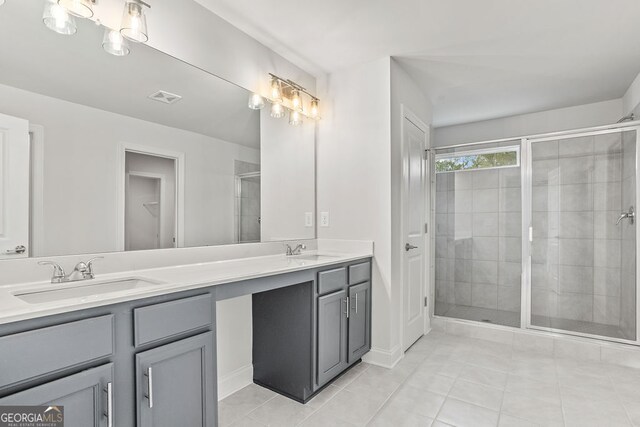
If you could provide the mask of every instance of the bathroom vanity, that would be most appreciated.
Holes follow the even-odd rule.
[[[24,302],[25,295],[43,292],[42,285],[16,285],[2,288],[6,308],[8,299],[15,299],[15,309],[3,311],[0,328],[0,405],[53,404],[64,405],[66,426],[217,426],[216,327],[216,301],[253,294],[253,342],[254,382],[302,402],[307,401],[324,386],[358,361],[370,348],[371,320],[371,257],[362,255],[292,257],[276,256],[138,271],[135,276],[157,284],[152,287],[103,294],[99,296],[64,299],[57,302]],[[118,283],[125,274],[116,274],[106,278]],[[250,265],[264,273],[252,273]]]

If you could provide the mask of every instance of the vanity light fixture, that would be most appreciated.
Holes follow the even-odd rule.
[[[270,116],[274,118],[281,118],[285,116],[286,114],[286,110],[284,106],[280,103],[276,103],[278,102],[272,104]]]
[[[102,46],[106,52],[115,56],[127,56],[130,52],[129,45],[127,39],[125,39],[119,31],[106,28],[104,34]]]
[[[319,99],[310,93],[303,87],[291,80],[282,78],[270,73],[271,81],[269,97],[263,97],[255,93],[250,96],[249,103],[249,108],[254,109],[259,109],[263,107],[265,99],[271,102],[271,116],[275,118],[283,118],[289,110],[289,125],[297,126],[303,123],[303,118],[306,117],[315,120],[320,120],[319,109]],[[305,109],[304,96],[308,97],[309,101],[309,109]]]
[[[302,124],[303,123],[302,114],[300,111],[296,110],[291,110],[290,113],[289,120],[289,124],[293,126],[298,126]]]
[[[310,103],[309,113],[309,117],[315,120],[319,118],[319,100],[315,98],[313,98]]]
[[[303,102],[300,95],[300,91],[295,89],[291,91],[291,102],[294,109],[298,111],[302,111],[303,109]]]
[[[150,8],[150,5],[140,0],[126,0],[124,9],[120,32],[124,37],[132,41],[144,43],[148,41],[148,35],[146,19],[144,12],[144,7]]]
[[[280,82],[278,78],[272,77],[271,84],[271,95],[270,97],[273,102],[282,102],[282,92]]]
[[[76,33],[77,29],[74,17],[70,15],[64,7],[60,6],[56,0],[46,0],[43,15],[43,22],[47,28],[57,33],[65,35],[71,35]]]
[[[94,0],[58,0],[58,4],[62,7],[66,9],[69,13],[75,16],[83,18],[90,18],[94,16],[93,7]]]
[[[252,93],[249,98],[248,105],[249,108],[255,110],[259,110],[263,108],[264,108],[265,104],[264,98],[258,94],[256,93]]]

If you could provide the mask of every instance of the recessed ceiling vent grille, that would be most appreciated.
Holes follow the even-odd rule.
[[[148,96],[150,99],[167,104],[173,104],[179,101],[182,97],[182,96],[164,91],[160,90],[160,91],[154,93]]]

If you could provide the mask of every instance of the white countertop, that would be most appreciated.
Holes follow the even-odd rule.
[[[203,263],[130,271],[99,275],[92,280],[54,284],[47,282],[24,283],[0,286],[0,325],[18,321],[118,303],[183,291],[276,275],[347,262],[372,256],[371,252],[335,253],[321,252],[326,258],[315,260],[302,258],[316,254],[310,251],[298,256],[273,255]],[[29,303],[14,295],[25,293],[96,284],[126,278],[140,278],[159,283],[143,287],[69,299],[39,303]]]

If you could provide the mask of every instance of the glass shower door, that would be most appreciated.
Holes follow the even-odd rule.
[[[622,341],[635,341],[637,332],[636,261],[636,151],[637,129],[601,131],[569,136],[538,139],[528,141],[530,205],[530,229],[523,230],[530,240],[529,320],[528,326],[535,329],[555,330],[579,335],[605,337]]]

